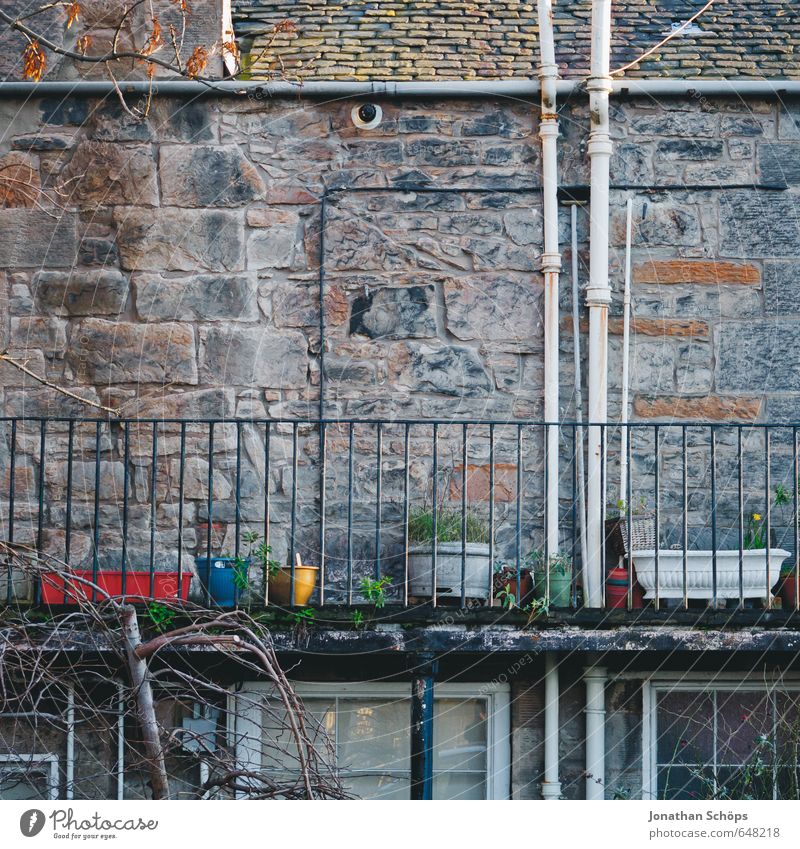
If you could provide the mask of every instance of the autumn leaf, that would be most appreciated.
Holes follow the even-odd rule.
[[[222,45],[224,51],[228,53],[238,62],[240,57],[240,51],[237,44],[235,40],[231,39],[230,41],[224,41]]]
[[[274,25],[273,29],[274,33],[292,33],[296,31],[296,27],[294,22],[289,19],[285,19]]]
[[[77,19],[81,10],[80,4],[76,2],[72,2],[67,5],[67,22],[66,26],[68,30],[72,25]]]
[[[87,52],[92,42],[92,37],[88,34],[84,34],[78,38],[76,42],[76,46],[78,50],[82,55],[86,55]]]
[[[46,56],[43,50],[39,44],[38,40],[33,40],[28,43],[23,53],[23,76],[28,79],[38,82],[44,74],[46,67]]]
[[[195,78],[201,75],[206,68],[208,59],[208,52],[204,47],[196,46],[186,63],[186,69],[187,75],[191,78]]]
[[[147,56],[158,50],[163,45],[162,28],[158,17],[154,16],[153,19],[153,28],[151,33],[141,51],[142,55]]]
[[[189,15],[191,11],[187,0],[170,0],[173,4],[178,6],[180,12],[185,15]]]

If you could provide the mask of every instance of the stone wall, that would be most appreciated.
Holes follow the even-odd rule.
[[[105,101],[78,99],[2,102],[6,123],[0,172],[13,180],[0,213],[3,346],[35,373],[129,416],[274,418],[317,415],[320,383],[319,328],[320,198],[328,190],[324,241],[326,414],[338,417],[478,417],[510,421],[541,418],[542,368],[541,200],[539,194],[509,191],[540,185],[536,109],[525,104],[463,101],[382,102],[384,120],[372,131],[353,126],[350,103],[227,98],[186,101],[156,99],[146,122],[134,122],[111,96]],[[691,419],[701,421],[793,420],[799,395],[793,341],[798,315],[794,151],[800,143],[794,105],[689,98],[656,102],[621,100],[615,104],[613,182],[649,188],[612,194],[611,414],[619,411],[624,198],[634,196],[634,311],[630,407],[637,420]],[[0,373],[5,411],[10,415],[86,415],[94,412],[5,365]],[[586,108],[577,103],[564,105],[560,148],[562,184],[586,184]],[[533,546],[540,539],[541,435],[531,431],[523,441],[524,534]],[[568,209],[562,207],[562,416],[573,419]],[[159,541],[174,546],[175,484],[168,471],[179,447],[175,438],[162,440],[157,512]],[[313,538],[319,500],[314,440],[311,431],[300,436],[300,505],[307,538]],[[513,427],[494,456],[504,495],[498,497],[505,536],[512,539],[517,457]],[[236,433],[217,432],[218,521],[231,523]],[[246,435],[247,521],[263,522],[263,454],[251,449],[264,431]],[[132,470],[145,550],[149,520],[147,434]],[[368,512],[375,487],[373,434],[362,433],[358,505]],[[430,434],[411,437],[419,498],[430,498]],[[18,437],[16,474],[35,484],[39,474],[35,436]],[[327,497],[339,510],[330,529],[341,538],[346,472],[336,454]],[[467,461],[475,491],[485,490],[489,452],[483,433]],[[273,469],[276,505],[291,502],[288,431],[282,432],[284,467]],[[635,445],[636,488],[652,490],[652,446]],[[109,486],[119,485],[122,432],[109,430]],[[395,489],[384,492],[397,516],[399,430],[386,443]],[[565,431],[562,497],[568,514],[572,475],[569,433]],[[202,526],[204,494],[198,483],[186,522]],[[458,428],[442,434],[442,457],[458,458]],[[677,454],[666,451],[661,481],[675,483]],[[703,447],[692,479],[707,487],[708,451]],[[443,490],[457,494],[460,462],[453,458]],[[197,431],[196,480],[204,478],[204,432]],[[587,214],[580,211],[581,266],[585,285]],[[724,187],[785,182],[788,192]],[[47,481],[54,503],[65,493],[50,472]],[[615,446],[611,440],[609,482],[614,483]],[[420,184],[464,191],[425,193]],[[365,561],[368,554],[370,517],[364,517]],[[698,502],[696,520],[703,525],[708,505]],[[785,446],[774,480],[787,471]],[[20,517],[31,514],[18,494]],[[8,431],[3,461],[8,476]],[[94,496],[87,474],[86,501]]]

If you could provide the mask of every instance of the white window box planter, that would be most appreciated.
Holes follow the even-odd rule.
[[[781,564],[791,553],[782,549],[769,549],[769,580],[767,580],[766,548],[742,551],[742,598],[765,598],[768,592],[778,581]],[[713,552],[708,550],[686,552],[686,581],[687,597],[693,599],[710,599],[714,598],[712,572]],[[658,587],[659,598],[683,598],[683,550],[659,550]],[[721,599],[739,599],[739,564],[740,554],[738,550],[717,550],[716,561],[717,572],[716,585],[716,598]],[[656,594],[655,550],[641,550],[633,552],[632,558],[638,580],[645,592],[645,599],[654,599]]]

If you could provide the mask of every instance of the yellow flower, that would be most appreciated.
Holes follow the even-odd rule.
[[[756,521],[761,521],[761,517],[762,518],[760,514],[754,513],[753,516],[753,520]]]

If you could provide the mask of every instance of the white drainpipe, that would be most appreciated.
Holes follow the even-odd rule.
[[[605,498],[603,483],[602,428],[598,426],[607,421],[608,307],[612,297],[609,282],[609,200],[611,143],[609,128],[609,95],[612,90],[610,65],[611,0],[592,0],[592,40],[591,73],[587,87],[589,92],[591,127],[588,150],[591,165],[590,224],[590,277],[586,295],[589,312],[588,441],[587,522],[588,586],[584,588],[585,602],[589,607],[600,608],[603,601],[602,553]]]
[[[547,653],[545,657],[545,676],[544,680],[545,694],[544,729],[544,779],[541,786],[542,798],[546,800],[556,800],[561,798],[561,784],[559,778],[559,680],[557,658],[554,653]]]
[[[544,278],[544,420],[548,423],[546,467],[547,471],[545,531],[547,552],[551,556],[557,553],[559,546],[559,443],[558,435],[559,405],[559,278],[561,266],[558,233],[558,200],[557,141],[559,130],[556,108],[556,91],[558,72],[555,56],[552,14],[552,0],[538,0],[538,11],[541,57],[539,72],[541,84],[541,110],[539,134],[542,142],[544,251],[540,262]]]
[[[604,667],[592,666],[584,668],[584,678],[586,690],[586,786],[585,799],[590,800],[600,800],[604,799],[605,781],[605,688],[607,677],[607,671]]]

